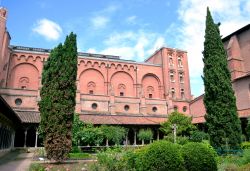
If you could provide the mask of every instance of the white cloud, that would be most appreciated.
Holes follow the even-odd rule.
[[[100,29],[105,28],[108,23],[110,19],[108,17],[102,16],[96,16],[92,18],[91,17],[91,22],[94,29]]]
[[[136,24],[136,22],[137,16],[134,15],[132,16],[127,17],[125,21],[129,24]]]
[[[87,53],[97,53],[97,51],[93,48],[91,48],[87,50]]]
[[[163,37],[155,33],[150,32],[146,32],[143,30],[140,30],[133,32],[134,31],[116,32],[112,33],[104,42],[106,48],[105,48],[98,53],[104,54],[117,55],[118,55],[125,59],[132,59],[138,61],[142,61],[146,58],[150,56],[152,53],[163,45],[165,41]],[[153,44],[153,49],[152,47]]]
[[[189,62],[189,68],[191,80],[191,84],[193,79],[200,80],[199,84],[202,86],[202,81],[200,76],[202,75],[203,71],[202,53],[204,40],[205,28],[206,9],[208,5],[212,14],[212,15],[215,22],[221,22],[220,31],[221,31],[221,35],[226,36],[247,24],[249,21],[249,10],[247,14],[246,11],[248,10],[241,10],[241,6],[244,2],[244,4],[249,4],[248,0],[234,1],[236,0],[203,0],[202,2],[198,0],[182,0],[178,9],[179,19],[182,23],[178,28],[177,40],[176,45],[182,49],[187,50],[188,54]],[[197,89],[192,89],[192,93],[198,95]],[[246,5],[245,8],[249,8]],[[191,87],[194,88],[193,84]]]
[[[60,37],[62,33],[62,28],[56,23],[52,21],[45,18],[44,19],[38,20],[33,29],[31,30],[35,33],[37,33],[44,37],[46,38],[44,39],[51,40],[58,40]]]

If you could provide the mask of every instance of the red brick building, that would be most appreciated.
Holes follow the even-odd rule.
[[[78,61],[76,107],[75,112],[80,114],[81,120],[92,123],[96,125],[104,124],[115,125],[121,125],[130,128],[129,137],[135,137],[131,139],[130,144],[136,144],[136,133],[140,127],[151,127],[155,133],[155,139],[160,137],[158,129],[161,122],[166,120],[168,114],[175,109],[188,115],[190,114],[189,103],[191,99],[190,85],[187,52],[182,50],[163,47],[143,62],[122,59],[118,56],[86,53],[78,52]],[[27,136],[35,137],[37,126],[40,120],[40,117],[37,103],[40,99],[41,77],[43,66],[49,56],[50,50],[48,49],[17,46],[10,45],[10,36],[6,28],[6,21],[7,13],[6,9],[0,8],[0,15],[0,94],[16,112],[23,122],[23,128],[16,137],[24,140],[19,142],[16,146],[24,146],[22,145],[34,146],[34,140],[27,141],[28,145],[24,143]]]

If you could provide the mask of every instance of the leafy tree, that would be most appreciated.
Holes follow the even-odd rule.
[[[177,127],[177,128],[176,132],[177,136],[190,136],[193,130],[197,129],[196,128],[192,123],[192,118],[185,115],[176,111],[173,111],[169,116],[167,121],[162,123],[161,126],[160,130],[165,134],[167,135],[173,132],[172,127],[175,123]]]
[[[123,139],[125,138],[127,131],[125,128],[117,126],[111,126],[103,125],[100,127],[102,131],[104,136],[106,139],[106,145],[108,145],[108,142],[111,141],[115,143],[117,145],[119,145],[122,140]]]
[[[206,26],[205,35],[204,50],[203,55],[204,67],[203,71],[204,75],[203,81],[204,80],[205,89],[204,102],[206,109],[206,114],[205,118],[207,123],[210,140],[212,146],[218,148],[225,148],[223,147],[226,143],[231,148],[236,148],[240,147],[241,139],[241,132],[240,121],[237,114],[236,102],[230,79],[230,73],[227,66],[227,62],[226,53],[224,49],[220,34],[218,25],[214,23],[212,17],[208,8],[207,7]]]
[[[144,141],[147,140],[145,141],[150,141],[153,137],[153,133],[151,129],[145,129],[147,130],[143,129],[140,129],[138,135],[139,141],[140,139],[142,141],[142,145],[144,145]]]
[[[84,127],[84,122],[81,121],[79,117],[79,114],[74,114],[74,118],[73,122],[72,133],[73,137],[72,135],[72,142],[73,146],[78,146],[81,139],[81,133]]]
[[[38,104],[41,115],[40,130],[43,137],[45,149],[46,150],[48,159],[52,159],[56,161],[62,161],[66,159],[71,149],[72,141],[72,130],[73,115],[75,108],[76,83],[77,65],[77,54],[76,35],[72,33],[65,39],[64,45],[60,44],[55,48],[51,52],[47,62],[44,66],[42,77],[42,88],[40,94],[41,100]]]

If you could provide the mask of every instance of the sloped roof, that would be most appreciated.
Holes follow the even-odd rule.
[[[99,124],[118,125],[159,125],[163,122],[166,121],[166,117],[162,117],[146,116],[140,116],[122,115],[104,115],[96,114],[98,115],[92,114],[80,114],[80,119],[85,122],[95,124]]]
[[[40,113],[37,111],[17,111],[16,109],[15,113],[16,112],[22,123],[40,123]]]

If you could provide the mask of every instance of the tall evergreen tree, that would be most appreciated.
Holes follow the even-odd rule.
[[[206,109],[207,114],[205,116],[208,127],[208,131],[210,138],[210,142],[212,146],[218,149],[233,148],[231,149],[239,148],[241,141],[241,128],[240,121],[237,114],[236,101],[232,87],[230,76],[230,73],[227,66],[227,59],[223,44],[221,38],[218,25],[214,23],[209,8],[207,8],[206,25],[203,57],[204,65],[204,70],[203,68],[205,91],[204,102]]]
[[[52,159],[56,161],[61,161],[66,159],[71,149],[72,139],[72,128],[73,116],[75,108],[76,85],[77,65],[77,54],[76,35],[72,33],[65,39],[64,45],[60,44],[55,48],[51,52],[49,57],[44,67],[42,75],[42,88],[40,93],[41,99],[39,103],[39,109],[41,114],[40,131],[43,137],[45,149],[46,150],[48,159]]]

